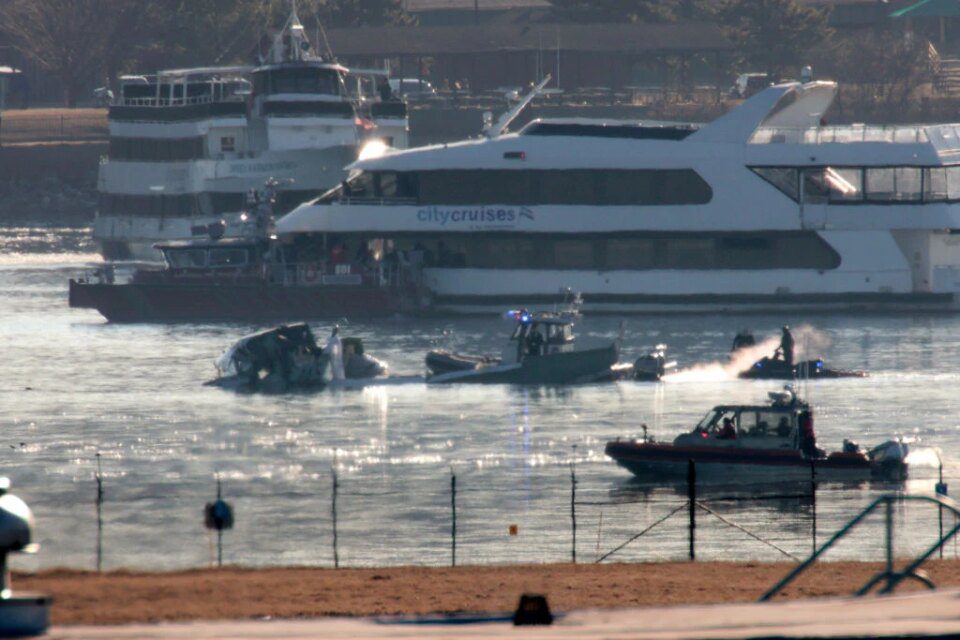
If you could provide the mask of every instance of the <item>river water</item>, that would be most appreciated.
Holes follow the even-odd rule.
[[[84,230],[0,229],[0,447],[4,473],[35,512],[41,552],[15,560],[18,568],[95,567],[97,535],[96,489],[97,453],[103,466],[103,566],[155,569],[203,566],[211,561],[215,538],[203,527],[202,506],[216,496],[215,474],[221,474],[224,496],[235,508],[236,526],[224,535],[224,562],[246,565],[333,565],[332,471],[337,473],[337,550],[341,566],[450,563],[451,472],[457,476],[457,563],[548,562],[571,558],[571,464],[576,474],[577,560],[592,561],[682,505],[686,488],[640,486],[602,454],[608,438],[638,434],[645,422],[655,438],[666,440],[689,428],[715,403],[759,402],[779,384],[735,380],[719,367],[737,330],[746,325],[772,337],[783,322],[805,327],[797,345],[837,366],[869,370],[871,377],[809,383],[804,393],[815,404],[820,445],[835,450],[846,437],[871,445],[901,433],[942,449],[947,479],[960,478],[960,315],[860,315],[584,317],[577,330],[583,344],[614,340],[623,327],[624,358],[635,357],[661,341],[688,372],[660,385],[626,382],[555,389],[455,386],[432,388],[421,383],[283,396],[242,396],[201,385],[214,375],[213,361],[234,339],[262,327],[250,325],[111,325],[93,311],[67,307],[67,280],[98,260]],[[697,516],[697,558],[774,560],[808,553],[815,538],[820,541],[885,490],[931,495],[937,471],[919,467],[905,485],[820,485],[815,502],[800,496],[809,486],[781,487],[770,484],[700,489],[707,505],[740,530],[703,511]],[[421,374],[424,352],[438,344],[473,352],[499,352],[509,326],[495,316],[347,321],[344,334],[362,336],[370,353],[389,362],[393,373]],[[683,509],[610,558],[624,561],[683,559],[688,549],[687,513]],[[897,509],[897,553],[917,551],[935,540],[937,510],[910,506]],[[827,558],[882,558],[881,516],[874,517]],[[318,335],[327,335],[328,324],[312,323]],[[764,499],[731,500],[733,494]]]

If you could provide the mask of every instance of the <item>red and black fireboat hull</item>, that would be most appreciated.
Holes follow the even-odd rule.
[[[155,322],[234,322],[287,321],[303,319],[353,317],[384,317],[415,310],[411,302],[394,289],[357,286],[279,286],[262,283],[216,283],[176,284],[153,283],[105,284],[79,282],[71,279],[69,285],[69,303],[72,308],[94,308],[109,321],[120,323]]]
[[[884,469],[872,463],[865,455],[858,453],[833,453],[828,456],[811,459],[794,450],[740,448],[736,446],[723,447],[707,446],[703,447],[616,440],[608,442],[605,449],[606,455],[639,478],[653,480],[685,477],[689,461],[696,463],[698,475],[727,480],[757,477],[785,481],[809,479],[814,471],[819,479],[853,481],[868,480],[884,475]]]

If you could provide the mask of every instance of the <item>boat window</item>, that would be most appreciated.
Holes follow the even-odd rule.
[[[655,241],[651,239],[612,239],[607,241],[606,252],[606,267],[613,270],[620,269],[646,269],[655,267]]]
[[[388,199],[391,198],[416,198],[418,195],[418,187],[415,173],[405,172],[382,171],[374,173],[374,179],[375,193],[377,197]]]
[[[692,237],[688,238],[674,238],[665,243],[666,252],[664,268],[674,269],[678,268],[699,269],[708,269],[715,266],[714,238],[705,238]]]
[[[884,167],[880,168],[866,168],[867,200],[877,202],[920,201],[921,188],[921,172],[919,168],[911,167]]]
[[[322,94],[339,95],[339,85],[335,71],[329,69],[309,68],[300,68],[278,69],[269,71],[270,81],[270,93]]]
[[[165,253],[168,265],[174,269],[205,268],[207,261],[207,252],[203,249],[189,249],[171,250],[167,249]]]
[[[794,428],[792,415],[783,412],[759,411],[741,412],[739,428],[742,434],[751,437],[766,437],[785,438],[791,436]]]
[[[554,263],[565,268],[574,268],[591,269],[595,265],[593,247],[592,242],[584,240],[561,240],[554,243]]]
[[[947,168],[948,199],[952,201],[956,200],[960,200],[960,166],[952,166]]]
[[[239,248],[215,248],[210,251],[210,267],[229,266],[244,266],[247,262],[247,250]]]
[[[948,190],[947,169],[944,167],[934,167],[932,168],[925,168],[923,177],[924,189],[923,198],[924,202],[941,202],[948,199]]]
[[[376,172],[374,181],[375,187],[375,193],[377,197],[396,197],[397,193],[397,172]]]
[[[717,411],[711,411],[698,423],[694,430],[697,431],[709,432],[711,426],[717,424],[721,412]]]
[[[844,202],[859,201],[863,199],[863,172],[861,168],[825,167],[823,171],[824,180],[829,189],[829,196],[830,202]]]
[[[357,174],[350,177],[346,180],[346,186],[343,191],[344,196],[350,198],[368,198],[374,196],[374,184],[373,175],[369,172],[358,172]]]
[[[824,177],[823,170],[819,168],[807,169],[803,171],[803,198],[805,202],[812,203],[819,203],[826,202],[830,193],[830,187],[826,182]]]
[[[697,173],[690,169],[640,170],[601,169],[579,170],[533,170],[438,170],[417,172],[419,204],[432,205],[468,205],[491,204],[520,205],[589,205],[593,206],[702,204],[711,201],[712,189]]]
[[[536,239],[516,233],[454,233],[404,236],[397,239],[398,250],[411,251],[418,245],[432,256],[428,265],[450,268],[493,269],[574,269],[594,271],[672,269],[676,270],[733,269],[741,270],[764,269],[836,269],[840,264],[840,256],[814,231],[779,231],[774,232],[724,233],[629,233],[580,235],[574,238],[567,234],[539,234]]]
[[[774,167],[752,167],[751,169],[759,176],[768,182],[789,197],[795,201],[799,202],[799,170],[796,168]]]

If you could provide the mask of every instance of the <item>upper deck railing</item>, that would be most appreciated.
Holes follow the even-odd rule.
[[[929,143],[924,126],[887,126],[845,125],[843,126],[795,127],[760,127],[752,135],[749,142],[753,144],[799,144],[864,143],[873,142],[907,144]]]

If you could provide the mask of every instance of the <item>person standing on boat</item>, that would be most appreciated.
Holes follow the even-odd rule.
[[[529,335],[526,340],[527,344],[527,356],[538,356],[542,355],[545,342],[544,343],[544,338],[537,325],[533,326]]]
[[[795,342],[791,332],[789,326],[785,325],[782,328],[782,333],[779,351],[782,358],[787,365],[792,366],[794,361],[794,352]]]

